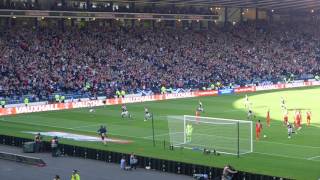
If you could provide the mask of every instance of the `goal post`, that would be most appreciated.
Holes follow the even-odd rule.
[[[229,119],[206,117],[191,116],[187,115],[181,116],[168,116],[168,124],[170,139],[170,143],[174,146],[178,146],[191,149],[196,149],[203,150],[205,149],[222,153],[236,155],[241,155],[253,152],[253,146],[252,121]]]

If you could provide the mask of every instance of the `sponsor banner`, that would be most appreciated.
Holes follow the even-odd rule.
[[[47,105],[35,105],[31,106],[33,105],[18,107],[14,108],[15,113],[18,114],[25,113],[38,112],[49,111],[53,111],[61,109],[60,105],[58,104],[49,104]]]
[[[232,88],[227,88],[225,89],[219,89],[218,92],[219,95],[229,94],[233,94],[234,93],[234,89]]]
[[[85,141],[96,142],[101,141],[101,139],[100,137],[84,135],[70,133],[64,132],[39,132],[25,131],[22,133],[35,134],[39,133],[44,136],[55,137],[61,138],[74,140],[77,141]],[[133,142],[131,141],[118,139],[110,138],[106,138],[107,143],[108,142],[111,142],[121,144],[127,144]]]
[[[214,90],[205,90],[203,91],[197,91],[195,96],[217,96],[218,95],[218,91]]]
[[[320,85],[320,81],[311,81],[313,86]]]
[[[222,89],[218,91],[216,90],[195,91],[193,92],[189,91],[183,92],[180,88],[179,93],[165,94],[150,95],[142,96],[134,96],[122,98],[116,98],[106,99],[100,98],[97,100],[91,100],[71,102],[61,103],[48,104],[41,102],[36,105],[29,104],[29,106],[18,106],[12,107],[0,108],[0,116],[17,114],[26,113],[61,110],[79,108],[83,108],[99,106],[108,105],[113,105],[131,103],[135,103],[152,101],[156,101],[172,99],[187,98],[205,96],[214,96],[227,94],[248,92],[252,92],[266,90],[271,90],[289,88],[302,87],[320,85],[320,81],[294,81],[296,82],[286,84],[282,83],[269,85],[255,86],[233,88]]]
[[[83,101],[70,103],[67,107],[67,108],[63,108],[66,109],[68,109],[68,107],[72,106],[70,107],[73,108],[84,108],[89,107],[102,106],[104,105],[103,100],[92,100],[90,101]]]
[[[195,96],[194,92],[185,92],[181,93],[177,93],[169,94],[161,95],[159,96],[163,96],[164,99],[173,99],[186,98],[195,97]]]
[[[248,87],[239,87],[234,89],[234,92],[237,93],[253,92],[257,91],[256,90],[256,87],[254,86],[250,86]]]
[[[109,105],[122,104],[133,103],[144,102],[151,101],[162,100],[159,95],[151,95],[149,96],[143,96],[131,97],[119,98],[111,99],[107,99],[107,103],[105,104]]]
[[[294,82],[286,84],[286,88],[293,88],[297,87],[312,86],[313,85],[311,81],[304,81],[306,82],[302,81],[294,81]]]
[[[14,108],[0,108],[0,116],[9,115],[11,115],[16,114],[14,110],[16,109]]]
[[[271,90],[281,89],[292,88],[301,87],[316,86],[320,85],[320,81],[309,80],[307,81],[299,80],[288,83],[281,83],[268,85],[256,86],[256,91]]]
[[[256,86],[256,91],[268,90],[281,89],[285,88],[285,84],[280,83],[278,84],[264,85],[260,86]]]

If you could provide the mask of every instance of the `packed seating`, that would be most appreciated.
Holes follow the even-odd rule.
[[[227,29],[218,27],[208,30],[194,30],[186,28],[148,28],[144,27],[128,28],[118,26],[101,28],[96,24],[85,28],[69,27],[64,31],[57,27],[53,28],[30,28],[12,27],[0,33],[0,97],[17,97],[29,94],[36,100],[42,100],[56,92],[73,93],[86,93],[111,96],[116,89],[123,89],[129,93],[136,92],[137,90],[148,89],[158,93],[161,85],[177,88],[198,88],[207,87],[212,83],[220,82],[224,85],[235,84],[242,85],[254,83],[273,82],[282,81],[284,77],[292,74],[295,77],[306,78],[318,73],[320,68],[320,39],[318,26],[308,23],[293,23],[279,24],[245,22],[237,24]]]

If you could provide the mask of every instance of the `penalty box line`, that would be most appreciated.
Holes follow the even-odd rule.
[[[72,129],[78,129],[90,127],[95,126],[99,127],[101,124],[102,123],[97,124],[99,123],[95,124],[92,124],[80,126],[69,128]]]
[[[155,135],[155,137],[169,136],[170,138],[170,135],[175,134],[181,134],[182,133],[183,134],[185,132],[177,132],[173,133],[166,133]],[[154,137],[152,136],[146,136],[142,138],[146,139],[151,139]]]

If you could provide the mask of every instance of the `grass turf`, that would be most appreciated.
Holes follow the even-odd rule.
[[[205,97],[130,104],[126,105],[133,116],[133,120],[121,119],[120,114],[120,106],[108,106],[96,108],[96,113],[90,113],[88,109],[78,109],[53,112],[46,112],[27,114],[5,117],[0,117],[0,134],[4,134],[32,138],[33,136],[22,131],[60,131],[91,135],[96,135],[97,128],[101,125],[106,125],[111,137],[119,138],[134,141],[130,144],[116,144],[110,143],[106,146],[95,142],[80,142],[63,139],[62,142],[64,143],[128,153],[133,152],[140,155],[213,166],[218,167],[222,167],[226,164],[230,164],[239,170],[256,173],[306,180],[320,178],[320,115],[318,102],[320,102],[320,87],[314,88],[302,88],[287,90],[262,92],[249,94],[249,98],[253,105],[253,109],[256,115],[256,120],[260,118],[264,126],[263,134],[267,134],[267,138],[263,138],[258,142],[254,140],[254,152],[240,157],[230,155],[212,156],[203,155],[201,152],[184,149],[171,151],[168,148],[164,149],[163,145],[163,141],[169,138],[163,134],[168,133],[168,124],[166,118],[167,115],[194,115],[199,99],[201,100],[205,108],[205,112],[202,116],[221,118],[242,119],[246,119],[247,114],[243,104],[244,94],[236,95],[229,95],[214,97]],[[285,99],[289,109],[311,109],[312,113],[311,126],[306,128],[306,116],[304,110],[302,115],[303,119],[303,128],[291,139],[287,139],[287,130],[282,124],[282,114],[280,106],[280,98],[282,95]],[[156,147],[153,147],[151,139],[152,134],[151,121],[144,122],[144,109],[145,105],[154,115],[156,140]],[[270,109],[271,121],[271,127],[267,128],[265,124],[266,109]],[[289,121],[293,122],[293,112],[290,112]]]

